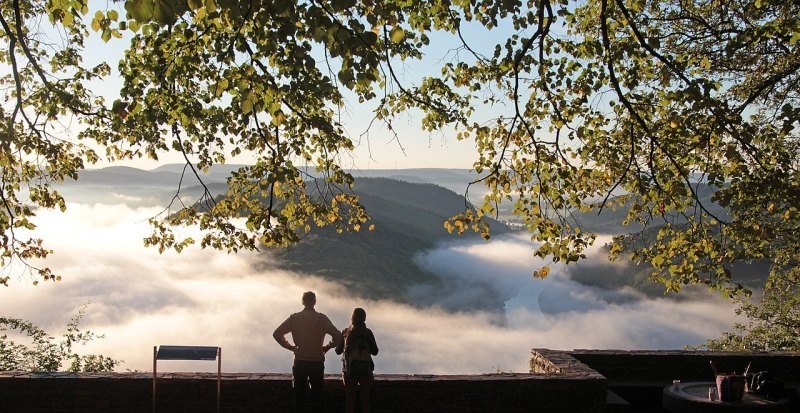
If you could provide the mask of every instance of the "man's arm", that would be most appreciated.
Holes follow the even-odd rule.
[[[340,331],[336,328],[327,316],[325,316],[326,324],[325,322],[324,332],[332,337],[331,342],[323,347],[323,352],[326,352],[331,349],[339,346],[339,344],[342,340],[342,335]]]
[[[296,347],[288,342],[285,336],[291,332],[291,316],[282,323],[282,324],[277,327],[273,333],[273,337],[279,345],[286,349],[291,351],[295,351]]]

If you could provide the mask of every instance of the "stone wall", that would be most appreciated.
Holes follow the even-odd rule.
[[[570,373],[557,375],[543,374],[502,374],[446,376],[422,375],[377,375],[372,392],[373,412],[460,412],[576,412],[599,413],[605,410],[606,382],[600,375]],[[79,374],[71,373],[29,374],[0,373],[0,413],[31,413],[152,412],[152,376],[146,373]],[[291,379],[289,374],[227,374],[223,375],[221,390],[221,411],[226,413],[273,412],[292,412]],[[216,411],[216,375],[211,373],[160,373],[157,388],[157,412],[199,413]],[[344,392],[338,376],[330,375],[326,377],[325,396],[329,412],[342,412],[344,408]]]
[[[669,383],[673,380],[690,381],[711,381],[713,377],[709,361],[713,361],[719,372],[733,372],[742,373],[750,362],[750,372],[769,371],[786,382],[800,383],[800,353],[782,352],[732,352],[686,351],[675,350],[663,351],[638,350],[634,351],[614,350],[573,350],[566,353],[587,365],[611,381],[661,381]]]
[[[606,378],[609,390],[626,401],[635,409],[643,411],[653,411],[661,408],[662,389],[674,380],[685,382],[701,381],[710,382],[715,379],[708,361],[713,361],[718,371],[742,373],[751,362],[750,372],[769,371],[784,382],[788,389],[797,389],[800,385],[800,353],[774,352],[721,352],[699,351],[655,351],[639,350],[635,351],[613,350],[573,350],[566,353],[595,370]],[[791,411],[800,413],[796,399]]]
[[[741,371],[752,361],[751,371],[769,370],[793,387],[800,383],[800,353],[734,353],[691,351],[554,350],[533,349],[530,361],[531,373],[471,375],[377,375],[372,392],[372,404],[374,413],[415,412],[459,413],[480,412],[551,412],[602,413],[613,406],[607,403],[608,395],[620,396],[629,408],[651,411],[660,409],[662,388],[674,379],[685,381],[711,381],[709,361],[713,359],[719,371]],[[152,373],[77,374],[73,373],[30,374],[26,373],[0,373],[0,413],[81,413],[100,412],[139,413],[152,411]],[[293,406],[290,374],[243,374],[223,373],[221,411],[228,413],[291,412]],[[216,411],[216,375],[212,373],[159,373],[157,392],[157,412],[200,413]],[[342,412],[344,408],[344,392],[338,375],[327,375],[325,388],[326,412]]]
[[[597,379],[604,379],[603,376],[589,366],[574,357],[569,352],[559,350],[541,349],[532,349],[530,363],[530,372],[538,374],[553,374],[568,377],[578,378],[583,377]]]

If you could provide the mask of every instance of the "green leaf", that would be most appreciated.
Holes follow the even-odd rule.
[[[283,124],[285,122],[286,118],[285,114],[281,111],[278,111],[272,115],[271,124],[274,126],[279,126]]]
[[[353,81],[354,77],[353,76],[353,72],[349,70],[343,70],[338,72],[338,80],[344,84],[347,84]]]
[[[394,43],[398,43],[402,42],[405,37],[405,32],[402,28],[398,27],[395,27],[391,30],[390,35],[390,40]]]
[[[163,25],[171,25],[175,23],[179,16],[177,5],[174,1],[168,0],[154,0],[153,16],[157,22]]]
[[[242,113],[246,115],[251,113],[253,110],[254,104],[253,95],[251,92],[247,92],[249,93],[246,93],[242,100],[241,107]]]
[[[215,88],[215,95],[218,96],[222,95],[227,89],[229,85],[229,83],[228,79],[222,78],[224,79],[220,79]]]
[[[367,31],[363,33],[362,32],[361,36],[364,41],[370,46],[372,46],[376,44],[378,39],[378,35],[376,33],[369,31]]]
[[[74,17],[71,12],[67,11],[63,13],[62,24],[67,27],[72,26],[74,23]]]
[[[129,17],[139,23],[145,23],[149,21],[153,18],[154,9],[155,5],[153,0],[126,0],[125,8]]]

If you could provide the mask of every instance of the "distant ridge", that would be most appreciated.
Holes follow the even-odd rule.
[[[79,172],[79,181],[66,181],[63,185],[72,187],[103,186],[111,186],[122,192],[130,191],[134,187],[150,187],[156,189],[171,189],[170,193],[159,194],[159,199],[167,199],[171,198],[181,179],[186,164],[180,163],[163,164],[152,170],[123,166],[114,166],[97,169],[89,169]],[[355,178],[373,177],[386,178],[412,183],[430,183],[446,188],[458,194],[464,194],[469,183],[478,178],[476,173],[467,169],[439,168],[414,168],[410,169],[353,169],[349,171]],[[212,165],[207,172],[197,171],[205,184],[226,183],[231,173],[246,165],[241,164]],[[191,194],[198,193],[197,189],[191,190],[191,186],[199,186],[200,182],[187,167],[181,187]],[[481,185],[471,187],[470,195],[472,202],[477,203],[485,188]],[[304,167],[309,175],[319,177],[312,167]]]

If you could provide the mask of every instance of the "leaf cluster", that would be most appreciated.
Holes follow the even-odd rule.
[[[71,318],[66,327],[66,332],[58,339],[30,322],[19,318],[0,317],[0,371],[54,372],[64,370],[75,372],[95,372],[112,371],[121,361],[106,356],[93,354],[80,354],[76,352],[75,347],[84,345],[91,341],[103,337],[88,330],[82,330],[78,327],[84,315],[88,303],[80,307],[76,315]],[[15,336],[23,336],[27,343],[19,343],[13,340]],[[15,334],[10,337],[9,332]]]

